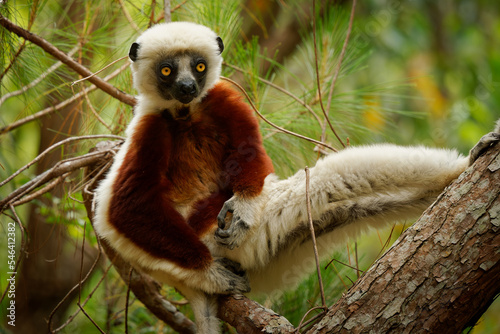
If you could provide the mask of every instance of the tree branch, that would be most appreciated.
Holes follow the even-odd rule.
[[[271,310],[266,308],[254,301],[244,296],[239,296],[229,295],[229,296],[219,296],[219,306],[218,317],[230,324],[236,329],[238,333],[252,334],[267,333],[286,334],[291,333],[295,333],[295,329],[288,320]]]
[[[388,252],[380,258],[330,310],[323,320],[307,333],[346,333],[371,331],[380,333],[425,331],[431,333],[459,333],[467,327],[475,323],[500,291],[500,254],[497,249],[500,244],[500,145],[497,145],[482,157],[442,194],[414,225],[405,231]]]
[[[92,72],[84,66],[77,62],[43,38],[29,31],[18,26],[0,14],[0,25],[2,26],[11,32],[37,45],[57,59],[82,76],[87,77],[92,75]],[[136,98],[122,91],[98,77],[94,76],[88,80],[103,91],[122,102],[132,106],[136,105]]]

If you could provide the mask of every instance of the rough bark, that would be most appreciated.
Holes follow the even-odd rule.
[[[309,333],[451,333],[457,333],[475,322],[500,292],[500,197],[500,145],[496,145],[453,183],[423,215],[354,285],[329,311],[327,315]]]
[[[279,315],[273,311],[244,296],[231,296],[221,296],[219,299],[219,310],[218,317],[230,324],[236,329],[238,333],[252,334],[265,333],[273,333],[280,334],[295,333],[295,329],[286,318]]]

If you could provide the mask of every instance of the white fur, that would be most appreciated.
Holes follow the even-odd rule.
[[[158,113],[165,109],[175,109],[181,107],[183,103],[173,100],[164,100],[157,91],[156,81],[150,79],[155,77],[156,62],[159,58],[184,52],[195,50],[207,60],[208,71],[205,85],[202,91],[191,103],[192,106],[198,104],[219,79],[221,68],[222,58],[219,54],[219,47],[216,40],[217,34],[208,28],[204,26],[188,22],[170,22],[156,25],[145,31],[137,40],[140,46],[138,52],[138,58],[131,66],[133,74],[134,86],[138,92],[138,104],[135,110],[142,113]]]

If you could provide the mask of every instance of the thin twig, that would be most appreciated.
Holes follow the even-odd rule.
[[[57,61],[36,79],[27,85],[24,86],[20,89],[19,90],[8,93],[0,97],[0,106],[8,99],[22,94],[29,90],[37,85],[53,72],[63,64],[61,61]],[[78,46],[69,51],[67,55],[70,57],[75,53],[78,51],[79,47]]]
[[[139,28],[135,23],[133,19],[130,14],[125,7],[124,1],[122,0],[118,0],[120,6],[125,17],[134,30],[136,30],[137,32],[141,32]]]
[[[79,93],[64,101],[60,103],[55,106],[49,107],[32,115],[26,117],[8,125],[0,129],[0,136],[15,129],[25,124],[45,116],[52,114],[74,102],[79,99],[86,94],[90,93],[98,88],[96,85],[92,85],[87,88]],[[123,71],[127,67],[131,64],[128,63],[123,66],[112,73],[102,80],[107,81],[115,77]]]
[[[358,272],[359,274],[359,272],[363,273],[364,271],[359,269],[356,267],[352,266],[334,258],[325,266],[325,269],[327,269],[334,261],[339,263]]]
[[[273,127],[284,133],[286,133],[294,136],[311,142],[324,147],[328,148],[333,151],[337,153],[337,150],[331,146],[323,142],[315,140],[299,134],[295,133],[291,131],[278,126],[266,119],[258,110],[248,94],[243,87],[234,81],[230,79],[225,77],[221,77],[221,79],[229,82],[234,85],[243,93],[253,109],[258,115],[262,119],[268,124]]]
[[[83,304],[83,306],[85,306],[93,295],[97,290],[109,271],[113,266],[114,265],[110,264],[103,273],[100,280],[99,280],[94,288],[88,295],[86,299]],[[63,329],[72,322],[75,317],[79,314],[80,310],[81,309],[77,309],[71,316],[69,316],[65,323],[61,324],[58,328],[50,330],[52,329],[49,328],[49,333],[56,333]],[[62,301],[60,301],[57,307],[59,307],[77,287],[76,285],[66,296]],[[52,320],[52,318],[49,318],[49,327]],[[51,312],[51,317],[53,317],[53,315]]]
[[[65,296],[55,307],[50,314],[48,320],[47,319],[49,333],[54,333],[60,330],[65,327],[65,325],[58,328],[52,331],[51,324],[52,320],[54,316],[57,311],[62,305],[65,302],[70,298],[72,294],[76,289],[80,289],[78,301],[78,305],[85,306],[88,301],[94,292],[91,292],[87,297],[83,304],[81,304],[81,287],[87,280],[91,275],[99,262],[100,258],[101,258],[102,250],[99,239],[97,239],[98,251],[97,257],[89,270],[86,275],[82,279],[83,265],[83,261],[84,253],[82,244],[82,261],[80,273],[80,280]],[[79,311],[77,310],[71,319],[77,315]],[[98,283],[95,289],[96,289],[102,281],[102,278]],[[102,275],[105,276],[107,271]],[[83,240],[83,244],[85,244],[85,240]]]
[[[164,0],[164,21],[167,23],[171,22],[171,5],[170,0]]]
[[[78,83],[91,79],[91,78],[105,70],[116,63],[125,59],[128,59],[128,55],[115,60],[108,64],[104,67],[88,76],[78,80],[72,82],[71,85],[72,86],[73,86]]]
[[[0,83],[3,79],[3,78],[14,64],[24,50],[26,45],[26,40],[23,40],[18,50],[12,59],[9,63],[9,65],[5,67],[4,71],[0,75]],[[39,0],[34,0],[30,9],[30,13],[28,21],[28,30],[31,30],[32,25],[33,25],[36,18],[38,12]]]
[[[305,168],[306,180],[306,201],[308,217],[309,226],[311,234],[311,238],[313,243],[314,254],[316,263],[318,279],[319,283],[321,296],[322,300],[322,305],[326,310],[326,302],[320,268],[318,251],[317,246],[315,232],[311,212],[311,203],[309,189],[310,179],[310,175],[309,168],[307,167]]]
[[[31,194],[20,199],[12,203],[13,207],[25,204],[54,189],[58,184],[62,183],[69,174],[70,173],[67,173],[53,180],[44,187]]]
[[[310,106],[301,99],[289,91],[265,79],[258,76],[254,75],[255,78],[273,88],[287,95],[296,101],[308,110],[314,117],[321,126],[322,122],[320,118],[314,111]],[[224,62],[225,65],[241,73],[253,75],[253,74],[248,71],[244,71],[244,70],[234,65]]]
[[[301,320],[298,327],[297,327],[295,332],[298,333],[299,333],[302,328],[303,327],[307,326],[312,323],[322,318],[325,314],[325,309],[322,307],[315,307],[310,309],[304,314],[304,315]],[[312,311],[320,309],[324,312],[322,312],[316,315],[310,319],[306,321],[305,320],[308,315],[312,312]]]
[[[50,54],[62,62],[80,75],[84,77],[88,76],[92,74],[89,69],[77,62],[43,38],[15,24],[0,14],[0,25],[17,35],[37,45]],[[132,106],[136,105],[136,98],[123,92],[99,77],[95,76],[90,78],[89,81],[108,94],[122,102]]]
[[[92,323],[102,334],[106,334],[99,326],[90,316],[84,309],[82,305],[79,303],[77,303],[78,306],[82,312]]]
[[[8,204],[14,202],[25,194],[57,177],[77,170],[95,163],[109,152],[106,151],[99,152],[94,152],[81,156],[57,162],[55,166],[39,175],[30,181],[24,184],[12,192],[7,196],[0,200],[0,212]]]
[[[358,251],[358,244],[356,240],[355,242],[355,256],[356,272],[358,280],[360,276],[359,264]]]
[[[310,178],[309,168],[307,167],[305,168],[306,180],[306,204],[308,217],[308,221],[312,240],[315,259],[319,285],[322,302],[322,306],[315,307],[306,312],[297,328],[296,332],[299,333],[305,319],[311,311],[318,309],[322,309],[324,314],[328,308],[326,304],[326,301],[321,273],[319,261],[319,257],[318,252],[314,227],[311,212],[311,205],[309,188]]]
[[[123,140],[126,138],[114,135],[103,135],[92,135],[73,137],[63,140],[51,146],[45,150],[29,163],[22,167],[17,171],[0,183],[0,187],[1,187],[10,181],[22,172],[27,169],[34,164],[38,162],[46,155],[54,149],[74,141],[103,138],[107,138]]]
[[[353,23],[356,5],[356,0],[353,0],[350,17],[348,28],[344,42],[333,79],[331,84],[327,102],[326,115],[328,117],[331,106],[332,99],[333,97],[333,93],[337,79],[339,75],[341,66],[347,47],[349,41]],[[323,130],[321,138],[324,142],[326,134],[326,127],[324,123]]]
[[[84,89],[84,96],[88,106],[91,111],[99,122],[102,124],[112,133],[113,131],[110,125],[107,124],[98,113],[95,109],[88,95]]]
[[[315,0],[314,0],[312,5],[313,9],[313,39],[315,59],[316,83],[317,84],[318,96],[320,104],[321,109],[324,115],[325,119],[324,127],[326,127],[326,122],[338,140],[342,145],[345,149],[345,145],[337,133],[330,121],[327,113],[323,105],[322,99],[321,88],[319,69],[319,64],[316,36],[316,11]],[[323,136],[319,139],[323,142],[326,140]]]

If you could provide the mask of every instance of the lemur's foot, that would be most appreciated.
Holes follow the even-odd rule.
[[[223,291],[220,291],[220,293],[229,294],[241,294],[246,293],[250,291],[250,286],[248,278],[245,271],[242,269],[240,264],[236,262],[226,258],[216,258],[214,262],[214,267],[216,271],[217,277],[217,282],[219,282]]]
[[[496,143],[500,141],[500,133],[496,132],[490,132],[482,137],[476,145],[470,150],[469,157],[469,165],[471,165],[491,146]]]
[[[215,233],[215,238],[217,243],[222,246],[232,249],[240,246],[243,239],[249,229],[249,225],[241,216],[234,206],[237,199],[234,197],[224,203],[224,205],[217,218],[218,220],[218,228]]]

